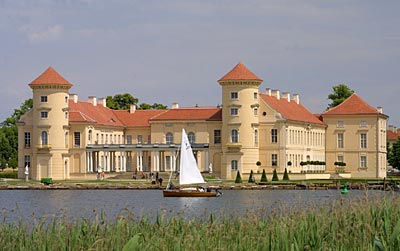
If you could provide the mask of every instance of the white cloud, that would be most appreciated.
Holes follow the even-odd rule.
[[[24,28],[22,29],[26,31],[29,41],[34,43],[38,43],[57,40],[62,37],[63,33],[64,33],[64,29],[62,26],[58,25],[54,25],[54,26],[47,27],[46,29],[39,31],[30,31],[30,29]]]

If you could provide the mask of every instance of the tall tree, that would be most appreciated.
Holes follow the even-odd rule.
[[[22,115],[32,108],[33,104],[33,100],[31,99],[27,99],[21,105],[19,109],[14,109],[14,113],[4,121],[1,123],[0,124],[1,127],[5,126],[9,127],[10,126],[15,126],[17,121],[19,120]]]
[[[138,108],[140,110],[162,110],[167,109],[167,106],[166,106],[162,104],[157,103],[153,103],[152,105],[145,103],[141,103]]]
[[[167,106],[163,105],[164,104],[154,103],[152,104],[142,103],[138,105],[139,101],[139,99],[138,98],[134,98],[131,94],[127,93],[123,94],[117,94],[112,97],[113,96],[107,96],[106,100],[107,104],[107,105],[110,109],[119,110],[126,110],[130,109],[130,105],[133,104],[137,105],[137,109],[140,110],[150,110],[167,109]]]
[[[112,97],[113,96],[107,96],[106,100],[107,106],[108,107],[111,109],[118,110],[127,110],[129,109],[131,104],[137,104],[139,100],[138,99],[133,97],[131,94],[127,93],[123,94],[117,94]]]
[[[0,124],[0,168],[5,168],[7,165],[14,168],[17,167],[18,159],[18,131],[16,123],[20,118],[24,114],[28,111],[28,110],[32,108],[33,103],[32,99],[26,99],[19,109],[15,109],[13,114]]]
[[[400,136],[395,143],[394,143],[390,149],[390,154],[388,157],[388,161],[391,166],[398,169],[400,168]]]
[[[332,100],[332,103],[329,104],[327,109],[337,106],[354,93],[354,90],[351,90],[347,85],[343,84],[339,84],[339,85],[333,87],[333,91],[334,93],[328,95],[328,99]]]

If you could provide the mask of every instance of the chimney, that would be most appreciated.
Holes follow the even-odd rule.
[[[380,107],[377,107],[377,112],[382,114],[383,112],[383,111],[382,107],[378,106]]]
[[[132,114],[135,113],[136,109],[136,105],[134,104],[130,104],[130,108],[129,112]]]
[[[89,97],[89,102],[93,104],[93,106],[97,106],[97,100],[96,96],[89,96],[88,99]]]
[[[173,103],[171,109],[178,109],[179,108],[179,104],[177,103]]]
[[[288,92],[283,92],[282,94],[282,98],[287,99],[288,102],[290,102],[290,93]]]
[[[270,96],[271,96],[271,88],[266,88],[266,94]]]
[[[106,100],[106,98],[99,98],[98,100],[98,104],[103,105],[105,107],[107,107]]]
[[[294,100],[298,105],[300,103],[299,94],[293,94],[293,99],[291,100]]]
[[[396,127],[393,125],[389,125],[389,131],[391,131],[395,133],[396,133]]]
[[[72,99],[74,103],[77,103],[78,99],[78,95],[76,94],[70,94],[69,97],[69,99]]]
[[[279,101],[280,99],[280,91],[278,90],[272,90],[272,96],[276,97]]]

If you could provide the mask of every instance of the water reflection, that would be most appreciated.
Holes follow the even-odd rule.
[[[367,195],[371,198],[387,196],[391,196],[391,193],[379,191],[358,191],[354,190],[344,197],[336,190],[238,190],[225,190],[222,197],[210,198],[164,198],[161,190],[2,190],[0,194],[0,216],[3,222],[16,222],[20,219],[30,221],[45,217],[51,219],[79,220],[83,218],[92,219],[103,212],[109,220],[113,220],[120,215],[129,215],[139,219],[145,215],[154,219],[158,214],[167,217],[179,216],[190,219],[194,218],[207,219],[210,213],[218,216],[241,215],[248,213],[256,213],[266,215],[287,210],[307,210],[307,208],[337,201],[341,203],[348,201],[360,200]]]

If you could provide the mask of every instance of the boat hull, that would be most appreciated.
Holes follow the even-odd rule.
[[[220,196],[220,192],[216,191],[212,191],[208,192],[207,191],[189,190],[163,190],[163,193],[164,197],[215,197]]]

